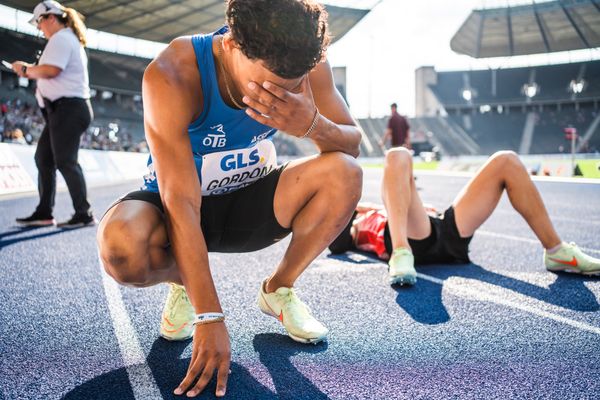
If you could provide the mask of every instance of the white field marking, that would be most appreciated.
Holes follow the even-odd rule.
[[[544,182],[586,184],[600,184],[600,179],[596,178],[581,178],[559,177],[531,176],[532,181]],[[432,176],[455,177],[470,178],[474,176],[476,172],[454,171],[423,170],[416,169],[413,171],[415,175],[428,175]]]
[[[557,221],[572,222],[581,224],[600,225],[600,220],[594,220],[579,218],[574,218],[558,216],[552,216],[551,218],[552,222]],[[498,213],[503,214],[512,215],[520,217],[514,210],[495,209],[494,214]]]
[[[150,369],[146,362],[146,359],[139,342],[137,334],[133,327],[131,320],[126,310],[118,285],[104,270],[99,255],[98,258],[105,292],[113,325],[119,346],[133,392],[135,400],[148,399],[161,399],[162,395],[158,387]]]
[[[491,290],[477,290],[466,286],[474,280],[470,279],[456,279],[450,278],[446,283],[442,280],[422,273],[416,274],[420,278],[440,285],[452,294],[482,301],[486,301],[497,304],[520,310],[525,312],[568,325],[577,329],[600,335],[600,328],[581,322],[570,319],[557,314],[540,309],[536,307],[509,300],[506,295],[501,293],[507,290],[497,290],[502,288],[489,284],[482,285],[485,289],[494,288]],[[546,305],[546,303],[534,299],[527,296],[521,295],[520,297]]]
[[[475,235],[480,234],[486,236],[496,237],[506,239],[520,241],[528,243],[536,244],[541,246],[538,240],[534,239],[517,236],[511,235],[482,230],[477,230]],[[600,254],[600,250],[596,249],[589,248],[583,247],[579,247],[582,251],[590,253],[595,253]]]
[[[349,268],[349,263],[343,260],[331,259],[320,259],[316,260],[311,264],[311,268],[307,269],[305,273],[314,273],[318,274],[329,273],[363,273],[373,268],[373,266],[377,266],[381,265],[381,261],[369,258],[357,253],[345,253],[353,260],[358,263],[364,261],[368,262],[357,264],[353,264]]]

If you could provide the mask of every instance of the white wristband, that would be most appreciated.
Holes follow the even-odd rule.
[[[210,312],[209,313],[205,313],[197,314],[194,319],[193,325],[202,324],[206,324],[224,321],[225,317],[224,313]]]

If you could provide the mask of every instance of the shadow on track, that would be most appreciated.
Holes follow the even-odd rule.
[[[300,344],[292,341],[288,336],[273,334],[260,334],[255,336],[253,343],[254,347],[271,376],[278,393],[273,393],[270,389],[258,382],[246,368],[238,363],[232,362],[226,398],[235,399],[327,399],[326,395],[321,392],[291,364],[290,357],[302,353],[319,353],[327,348],[326,344],[314,346]],[[173,391],[184,377],[191,358],[179,358],[185,349],[190,345],[192,341],[178,342],[171,342],[158,338],[154,342],[146,359],[163,399],[182,399],[187,397],[174,395]],[[94,378],[82,384],[66,394],[63,398],[69,400],[110,399],[135,400],[126,368],[120,368]],[[216,377],[214,377],[203,392],[195,398],[199,399],[213,399],[216,387]]]
[[[328,399],[327,395],[323,393],[308,379],[301,374],[291,362],[291,357],[302,353],[315,354],[325,351],[328,347],[326,342],[322,342],[316,345],[303,344],[295,342],[286,335],[271,333],[266,333],[262,334],[258,334],[254,337],[253,344],[255,351],[259,354],[259,358],[263,365],[268,369],[276,389],[278,399],[305,399],[309,400],[318,399]]]
[[[155,341],[147,358],[147,362],[163,399],[184,399],[188,397],[174,395],[173,391],[185,376],[191,358],[179,358],[191,341],[179,342],[169,342],[158,337]],[[126,368],[120,368],[97,377],[77,387],[67,394],[64,398],[69,400],[102,399],[135,400],[130,384]],[[226,398],[271,399],[277,399],[276,395],[266,387],[257,381],[244,367],[232,361],[230,368],[232,372],[229,378]],[[199,399],[211,399],[216,398],[214,394],[216,389],[216,378],[213,378],[202,393],[194,398]]]
[[[439,265],[417,266],[417,272],[427,274],[442,280],[454,277],[466,278],[476,280],[504,288],[541,301],[575,311],[586,312],[600,311],[600,305],[594,294],[585,286],[585,282],[592,281],[600,281],[599,277],[579,275],[575,274],[546,272],[555,276],[555,281],[546,288],[490,271],[476,264],[455,264],[451,265]],[[415,321],[432,325],[443,323],[449,321],[450,317],[442,301],[442,286],[438,284],[418,278],[417,284],[413,287],[393,286],[397,293],[396,301]],[[357,264],[383,262],[368,253],[354,252],[367,258],[356,261],[350,252],[339,255],[331,255],[327,257],[350,263]]]
[[[54,226],[47,226],[43,227],[12,227],[10,231],[0,232],[0,249],[15,243],[47,237],[88,227],[82,227],[66,229],[58,228]],[[35,234],[24,235],[31,232]],[[11,236],[13,238],[4,239]]]
[[[554,274],[556,280],[546,288],[487,270],[476,264],[465,264],[463,265],[437,265],[417,267],[417,271],[444,280],[453,277],[458,277],[476,280],[504,288],[541,301],[575,311],[587,312],[600,310],[600,306],[594,294],[583,284],[588,281],[598,281],[598,277],[593,277],[563,273]],[[396,301],[412,318],[419,322],[432,325],[447,322],[450,318],[442,301],[442,285],[420,279],[415,287],[409,288],[395,287],[398,294]]]

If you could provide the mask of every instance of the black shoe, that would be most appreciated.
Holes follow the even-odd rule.
[[[74,214],[69,220],[57,224],[57,228],[69,229],[95,225],[97,222],[95,218],[94,218],[92,214]]]
[[[51,215],[43,215],[35,211],[31,216],[23,218],[16,218],[17,224],[21,226],[51,226],[57,223]]]

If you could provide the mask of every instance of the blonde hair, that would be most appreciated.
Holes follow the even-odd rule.
[[[83,21],[84,21],[85,17],[73,8],[63,7],[64,15],[62,16],[57,16],[60,22],[64,24],[68,27],[72,29],[79,41],[85,47],[87,43],[86,34],[86,27]]]

